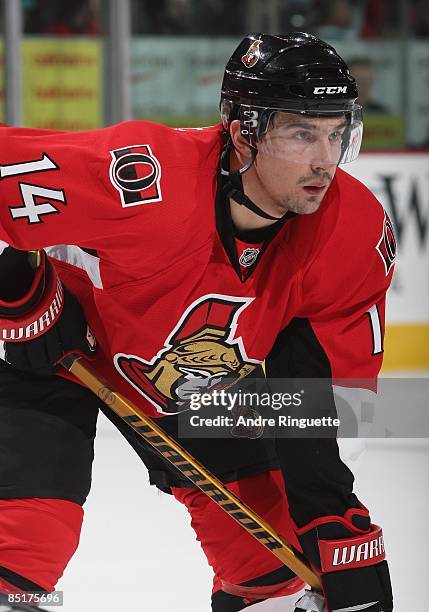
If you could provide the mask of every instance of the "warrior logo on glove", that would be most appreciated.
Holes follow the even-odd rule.
[[[154,405],[158,412],[165,414],[174,414],[188,409],[188,401],[192,394],[206,392],[211,389],[229,385],[231,381],[248,375],[261,362],[247,357],[241,337],[235,337],[235,329],[239,315],[254,299],[219,295],[208,295],[192,303],[182,316],[179,322],[167,339],[164,346],[150,362],[136,355],[116,354],[114,360],[115,365],[120,374]]]

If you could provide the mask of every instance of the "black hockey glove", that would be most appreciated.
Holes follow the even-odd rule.
[[[296,604],[296,611],[315,610],[322,612],[345,612],[349,610],[371,612],[391,612],[393,608],[393,599],[388,567],[385,558],[382,529],[371,523],[368,511],[364,507],[349,509],[343,517],[331,516],[320,518],[296,531],[305,556],[319,576],[323,590],[323,596],[308,591]]]
[[[96,348],[96,341],[86,322],[81,306],[73,295],[63,288],[55,270],[43,253],[41,263],[36,272],[31,286],[24,297],[13,302],[0,301],[0,358],[18,369],[42,376],[49,376],[54,374],[60,369],[59,362],[66,354],[75,353],[91,356]]]

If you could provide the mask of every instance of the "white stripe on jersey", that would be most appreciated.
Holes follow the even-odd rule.
[[[102,290],[103,286],[100,274],[100,259],[96,256],[88,253],[77,246],[73,245],[58,245],[45,248],[46,253],[51,257],[70,264],[84,270],[95,287]]]

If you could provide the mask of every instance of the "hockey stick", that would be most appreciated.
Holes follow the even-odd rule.
[[[110,409],[130,426],[164,458],[168,461],[226,512],[297,575],[314,589],[320,590],[321,586],[317,576],[297,554],[286,540],[207,470],[149,417],[144,414],[138,407],[120,393],[112,389],[108,383],[85,361],[80,356],[68,355],[61,362],[63,366],[103,401]]]

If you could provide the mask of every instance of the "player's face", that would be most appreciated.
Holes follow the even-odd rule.
[[[301,214],[310,214],[318,209],[333,179],[341,154],[342,136],[347,125],[343,117],[324,118],[290,114],[291,113],[275,113],[270,126],[258,145],[258,152],[254,168],[259,180],[271,200],[276,212],[283,213],[288,210]]]

